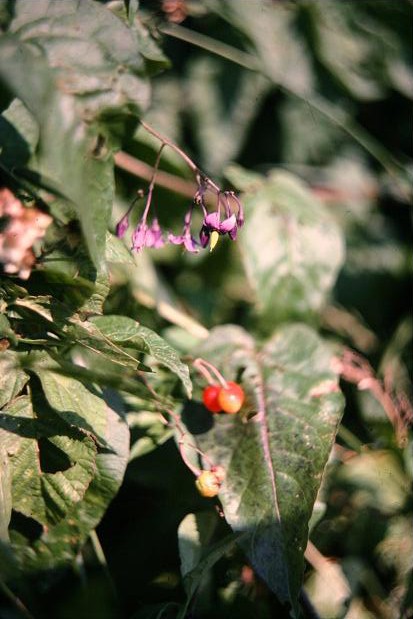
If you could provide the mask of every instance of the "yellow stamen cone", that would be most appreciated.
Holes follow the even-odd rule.
[[[219,233],[215,230],[214,229],[211,233],[210,240],[210,252],[214,251],[213,250],[216,246],[218,242],[219,238]]]

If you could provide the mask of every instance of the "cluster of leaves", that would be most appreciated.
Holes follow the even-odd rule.
[[[171,24],[152,2],[78,0],[6,0],[0,3],[1,178],[23,203],[34,203],[54,218],[37,253],[37,266],[27,281],[2,276],[0,290],[0,572],[5,612],[33,616],[80,617],[199,617],[306,616],[309,594],[321,617],[407,617],[413,591],[407,587],[412,540],[408,525],[411,439],[401,449],[382,410],[369,393],[348,389],[344,422],[336,438],[344,407],[335,357],[351,342],[408,393],[406,350],[412,335],[404,296],[410,260],[404,235],[408,167],[393,157],[394,144],[385,131],[366,121],[374,105],[379,119],[395,108],[403,118],[413,76],[408,66],[407,1],[390,10],[388,2],[301,1],[273,3],[268,0],[180,2],[189,16],[186,26]],[[138,125],[141,117],[192,151],[208,173],[222,174],[242,196],[246,219],[235,251],[222,241],[213,254],[184,255],[172,247],[134,257],[110,231],[136,192],[136,180],[114,166],[124,167],[116,154],[121,147],[137,158],[142,173],[160,145]],[[201,356],[245,389],[246,401],[238,416],[211,415],[201,404],[204,382],[189,369],[193,358]],[[169,224],[180,218],[185,205],[178,193],[192,187],[185,168],[173,149],[162,153],[165,188],[156,189],[160,220]],[[178,457],[177,441],[195,467],[223,466],[227,475],[217,505],[196,495],[193,476]],[[174,68],[158,76],[170,65],[149,32],[163,40]],[[321,552],[341,558],[331,566]],[[376,297],[388,285],[389,301]]]

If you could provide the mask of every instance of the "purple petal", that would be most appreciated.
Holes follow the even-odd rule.
[[[139,224],[135,230],[132,236],[132,249],[133,249],[139,252],[145,245],[146,237],[148,229],[146,224]]]
[[[223,234],[230,232],[233,228],[237,226],[236,218],[234,214],[233,215],[222,222],[220,223],[218,231]]]
[[[237,227],[236,225],[233,229],[228,232],[228,234],[231,240],[236,240],[237,234]]]
[[[116,234],[119,238],[123,238],[129,226],[129,218],[127,214],[123,216],[116,226]]]
[[[219,231],[220,225],[220,217],[218,212],[212,212],[214,213],[209,213],[204,219],[204,226],[205,226],[211,229],[215,229],[215,230]]]
[[[195,240],[188,231],[182,235],[174,235],[171,233],[168,234],[168,241],[173,244],[178,245],[183,244],[186,250],[190,252],[198,252],[197,242]]]
[[[193,237],[189,235],[186,235],[184,239],[184,245],[186,250],[190,252],[197,253],[198,253],[199,249],[198,251],[197,243]]]
[[[157,218],[154,218],[152,223],[150,227],[148,228],[147,233],[145,239],[145,245],[148,247],[161,248],[164,244],[164,240],[162,235],[162,231],[159,225]]]
[[[208,229],[203,226],[201,230],[199,235],[200,239],[201,246],[205,248],[208,244],[210,236]]]
[[[173,244],[178,245],[184,243],[184,237],[181,235],[173,235],[172,233],[168,233],[168,241]]]

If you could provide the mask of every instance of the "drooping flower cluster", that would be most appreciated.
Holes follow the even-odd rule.
[[[26,208],[8,188],[0,188],[0,218],[4,220],[0,236],[0,262],[5,273],[18,275],[22,279],[27,279],[30,275],[32,267],[35,261],[35,256],[32,249],[35,242],[43,238],[47,228],[52,221],[51,217],[35,207]]]
[[[244,224],[244,215],[241,203],[233,191],[221,191],[209,178],[197,175],[198,187],[193,200],[184,218],[182,233],[177,235],[169,231],[164,233],[161,228],[158,220],[155,216],[149,224],[148,219],[151,203],[153,183],[151,184],[142,216],[132,234],[132,250],[139,252],[145,247],[159,248],[168,243],[176,245],[182,245],[185,250],[194,253],[198,252],[200,248],[210,247],[210,252],[214,249],[220,237],[227,234],[231,240],[236,240],[238,229]],[[118,237],[122,238],[129,227],[129,221],[130,213],[136,201],[134,201],[127,212],[117,224],[116,231]],[[203,216],[202,224],[197,239],[193,234],[191,227],[195,208],[200,208]],[[216,208],[210,212],[207,207],[206,200],[207,191],[216,195]]]

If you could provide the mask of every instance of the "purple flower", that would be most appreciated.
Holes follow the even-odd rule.
[[[136,228],[132,236],[132,249],[138,252],[144,247],[150,247],[159,248],[164,245],[164,240],[162,235],[162,231],[159,225],[157,218],[153,219],[151,226],[148,227],[146,223],[142,219]]]
[[[145,223],[141,221],[135,229],[132,235],[132,249],[138,252],[145,246],[146,242],[146,236],[148,231],[148,227]]]
[[[148,229],[146,233],[145,240],[145,245],[148,247],[161,248],[165,243],[162,235],[162,231],[159,224],[157,218],[154,218],[151,225]]]
[[[123,238],[129,226],[129,210],[122,218],[118,223],[116,226],[116,234],[119,238]]]
[[[211,239],[211,251],[215,246],[220,235],[228,234],[232,241],[236,239],[238,224],[236,215],[232,214],[222,221],[220,221],[220,214],[218,210],[217,212],[210,213],[204,216],[203,224],[200,233],[200,240],[202,247],[206,247]]]
[[[199,251],[197,246],[197,242],[195,240],[192,236],[189,228],[184,228],[183,235],[174,235],[171,233],[168,234],[168,241],[171,243],[176,245],[183,244],[186,250],[190,252],[196,253]]]

